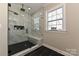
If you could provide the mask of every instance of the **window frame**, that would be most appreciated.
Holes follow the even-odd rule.
[[[50,10],[46,11],[46,31],[50,31],[48,32],[53,31],[66,31],[66,20],[65,20],[66,18],[65,13],[66,13],[65,9],[66,5],[64,4],[60,4],[58,5],[54,8]],[[58,8],[63,8],[63,13],[62,17],[63,15],[62,24],[62,30],[48,30],[48,25],[49,27],[48,22],[48,13],[49,13],[55,10],[60,9]],[[56,20],[53,20],[50,22],[54,21],[58,21],[57,18]]]

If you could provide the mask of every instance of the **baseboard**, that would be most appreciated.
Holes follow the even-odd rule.
[[[47,44],[44,44],[42,45],[46,47],[59,53],[66,56],[73,56],[75,55],[69,54],[69,53],[58,49]]]

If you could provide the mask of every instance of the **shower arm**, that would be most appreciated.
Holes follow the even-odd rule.
[[[22,4],[22,9],[24,6],[24,4]]]

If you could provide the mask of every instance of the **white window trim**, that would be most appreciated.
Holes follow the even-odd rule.
[[[46,32],[65,32],[66,30],[66,4],[64,3],[65,4],[60,4],[50,10],[46,11]],[[48,19],[48,12],[52,12],[51,11],[59,8],[62,7],[63,5],[63,12],[64,10],[63,14],[64,18],[63,19],[63,29],[61,30],[52,31],[54,30],[48,30],[48,23],[47,25]]]

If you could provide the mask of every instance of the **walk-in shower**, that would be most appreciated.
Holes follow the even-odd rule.
[[[41,28],[39,24],[40,24],[39,20],[41,19],[41,15],[37,17],[36,16],[38,15],[34,16],[34,14],[31,14],[32,9],[31,11],[32,8],[31,8],[25,4],[17,3],[19,4],[15,3],[9,3],[8,6],[8,14],[9,16],[8,21],[9,19],[8,24],[9,22],[8,27],[9,37],[8,38],[9,42],[8,40],[8,55],[17,55],[15,56],[20,55],[24,55],[36,49],[41,46],[42,42],[42,38],[40,28]],[[38,20],[35,22],[33,21],[35,21],[34,18]],[[38,23],[38,27],[37,25]],[[34,27],[35,26],[37,27]]]

